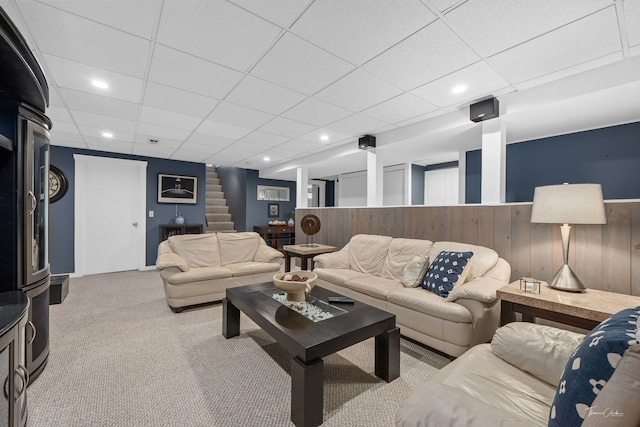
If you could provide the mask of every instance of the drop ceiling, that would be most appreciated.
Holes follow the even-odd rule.
[[[297,167],[308,167],[310,178],[323,178],[366,168],[366,155],[357,148],[356,139],[366,133],[378,136],[377,153],[386,165],[408,162],[427,164],[457,159],[462,151],[481,147],[481,125],[468,120],[468,105],[489,96],[499,97],[508,143],[640,120],[640,0],[543,0],[529,1],[483,0],[292,0],[124,1],[0,0],[0,4],[19,28],[44,69],[52,92],[47,114],[55,124],[51,133],[53,145],[256,169],[262,177],[295,180]],[[91,85],[95,78],[108,83],[106,90]],[[464,84],[467,91],[455,94],[451,89]]]

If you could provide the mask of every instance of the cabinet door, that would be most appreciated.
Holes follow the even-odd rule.
[[[10,346],[5,346],[0,352],[0,379],[2,380],[3,390],[3,397],[0,401],[0,425],[5,426],[9,425],[10,397],[9,391],[10,389],[10,380],[9,376],[10,368]]]

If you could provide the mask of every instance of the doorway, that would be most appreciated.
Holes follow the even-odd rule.
[[[146,236],[146,172],[147,162],[75,154],[75,249],[74,254],[76,276],[139,269],[145,268]]]

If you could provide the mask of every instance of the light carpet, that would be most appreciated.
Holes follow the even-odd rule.
[[[274,340],[247,317],[242,315],[240,336],[227,340],[222,335],[222,305],[218,303],[176,314],[167,307],[159,273],[132,271],[71,278],[69,295],[62,304],[50,306],[50,354],[48,363],[43,372],[28,389],[28,423],[29,427],[85,426],[290,426],[290,357]],[[401,339],[401,377],[388,384],[374,375],[374,342],[373,338],[325,358],[324,426],[394,426],[397,408],[414,388],[425,381],[449,362],[447,358],[408,340]]]

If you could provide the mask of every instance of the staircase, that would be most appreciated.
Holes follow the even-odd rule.
[[[206,215],[207,225],[206,229],[208,233],[223,232],[235,232],[235,225],[232,220],[222,187],[215,168],[207,165],[206,172]]]

